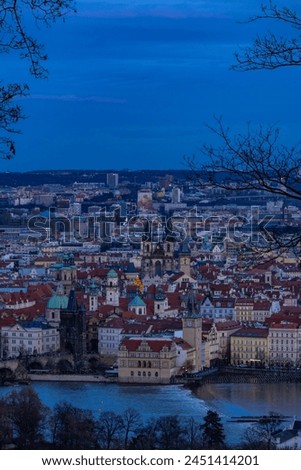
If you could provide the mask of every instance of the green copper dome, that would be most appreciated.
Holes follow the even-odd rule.
[[[145,307],[146,305],[140,296],[136,295],[135,297],[129,304],[130,307]]]
[[[47,304],[47,309],[66,309],[68,304],[68,297],[65,295],[54,294],[49,300]]]
[[[111,269],[107,274],[107,277],[110,278],[117,278],[118,276],[118,275],[115,270]]]

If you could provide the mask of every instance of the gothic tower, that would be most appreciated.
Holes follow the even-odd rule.
[[[157,242],[146,240],[148,241],[142,241],[141,250],[142,259],[141,263],[142,275],[148,275],[151,277],[157,276],[162,277],[166,271],[167,272],[175,271],[176,265],[175,266],[174,249],[174,242],[170,240],[161,241]]]
[[[186,312],[185,310],[182,320],[183,330],[183,339],[190,345],[195,348],[195,361],[194,365],[195,371],[201,370],[203,362],[202,359],[202,319],[197,307],[194,293],[191,291],[188,295]]]
[[[179,271],[182,272],[188,276],[191,276],[191,251],[190,249],[187,241],[184,241],[181,246],[179,252]]]
[[[72,288],[69,294],[67,307],[60,310],[60,329],[61,351],[68,352],[74,355],[75,360],[80,360],[85,353],[86,355],[86,321],[85,310],[78,304],[75,291]]]

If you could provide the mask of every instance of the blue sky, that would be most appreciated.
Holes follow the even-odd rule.
[[[259,11],[261,0],[192,0],[184,2],[180,0],[112,0],[106,1],[77,1],[78,13],[67,18],[65,23],[58,22],[50,29],[38,33],[48,53],[49,79],[36,81],[29,76],[26,63],[13,55],[2,56],[0,62],[3,79],[30,83],[31,96],[21,101],[27,118],[21,125],[22,134],[17,137],[17,155],[11,162],[1,162],[2,171],[48,169],[161,168],[183,168],[183,156],[200,155],[201,144],[215,141],[205,124],[213,124],[213,115],[222,115],[226,124],[236,131],[243,131],[249,121],[253,126],[275,124],[281,126],[283,139],[290,143],[300,141],[300,70],[296,68],[275,71],[235,72],[230,70],[234,51],[247,44],[269,25],[260,23],[246,25],[240,22]],[[288,0],[286,5],[295,6],[296,2]]]

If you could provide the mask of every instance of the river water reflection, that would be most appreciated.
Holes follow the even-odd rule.
[[[247,424],[229,423],[231,417],[263,415],[271,411],[279,412],[284,415],[301,417],[301,383],[255,384],[210,384],[191,390],[180,385],[162,386],[123,385],[113,384],[78,383],[62,383],[42,382],[31,384],[42,401],[51,408],[57,403],[64,400],[70,402],[75,406],[91,410],[96,416],[101,411],[114,411],[121,414],[126,408],[132,407],[138,410],[146,422],[148,418],[166,415],[177,415],[183,419],[193,417],[201,421],[209,409],[216,411],[220,414],[225,425],[228,442],[233,445],[238,442]],[[0,388],[0,397],[14,390],[21,389],[22,385]]]

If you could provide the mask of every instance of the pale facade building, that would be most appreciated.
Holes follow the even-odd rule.
[[[135,339],[130,338],[122,340],[118,354],[118,381],[124,383],[157,383],[166,384],[172,382],[173,378],[177,372],[176,359],[177,361],[177,349],[175,343],[171,339],[159,338],[147,338]]]
[[[34,321],[30,322],[26,322],[18,323],[11,327],[1,327],[1,357],[17,357],[21,354],[22,355],[43,354],[51,352],[57,352],[60,348],[60,340],[59,331],[54,327],[50,327],[46,321]]]
[[[299,324],[282,321],[278,323],[272,323],[269,328],[269,335],[268,339],[269,343],[269,361],[271,365],[291,366],[301,365],[301,353],[300,349],[301,339],[301,332]]]

